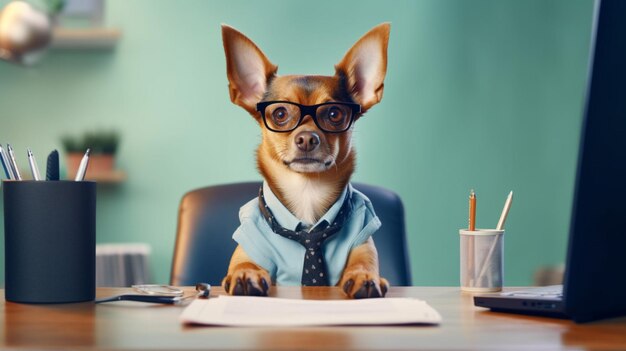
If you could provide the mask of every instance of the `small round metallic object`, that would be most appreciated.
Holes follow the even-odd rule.
[[[208,298],[209,296],[211,287],[210,284],[206,283],[197,283],[195,287],[195,288],[198,293],[197,292],[197,297],[204,298]]]

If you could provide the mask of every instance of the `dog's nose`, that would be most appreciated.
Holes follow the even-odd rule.
[[[302,151],[308,152],[312,151],[317,148],[320,143],[320,138],[318,134],[314,132],[310,131],[304,131],[299,133],[295,137],[295,143],[298,148]]]

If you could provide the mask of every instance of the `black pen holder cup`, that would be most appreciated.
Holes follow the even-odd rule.
[[[95,243],[96,221],[96,183],[85,181],[3,181],[4,218],[5,234],[5,297],[7,301],[23,303],[65,303],[91,301],[95,299]]]

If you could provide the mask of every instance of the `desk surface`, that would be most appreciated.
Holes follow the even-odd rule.
[[[427,301],[444,317],[441,326],[396,326],[285,328],[246,328],[190,326],[181,324],[177,318],[185,307],[121,302],[96,305],[89,303],[58,305],[30,305],[5,302],[2,291],[0,306],[0,347],[107,349],[161,349],[294,350],[326,350],[481,349],[501,350],[510,349],[626,349],[626,318],[622,318],[580,325],[564,320],[496,313],[472,306],[472,296],[453,287],[392,287],[387,295],[395,297],[416,297]],[[291,298],[322,299],[343,299],[339,288],[293,288],[281,287],[271,289],[271,296]],[[98,288],[98,298],[130,291],[126,289]],[[223,294],[222,288],[214,288],[213,294]],[[194,290],[186,287],[189,294]]]

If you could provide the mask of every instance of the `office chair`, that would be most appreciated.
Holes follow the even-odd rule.
[[[206,282],[212,285],[220,285],[229,265],[230,258],[237,244],[232,238],[232,234],[239,225],[239,208],[257,195],[261,185],[259,181],[206,187],[190,191],[183,196],[179,208],[176,240],[170,281],[171,285],[180,286],[194,285],[199,282]],[[381,275],[387,279],[391,285],[400,286],[412,285],[406,240],[403,204],[398,195],[384,188],[357,183],[353,187],[366,195],[371,201],[376,212],[383,225],[373,236],[379,257]]]

